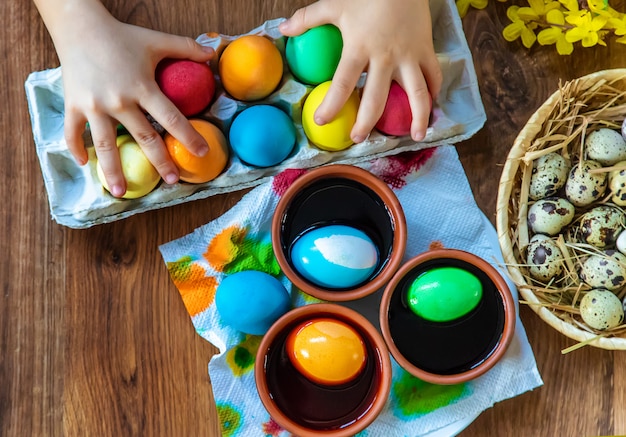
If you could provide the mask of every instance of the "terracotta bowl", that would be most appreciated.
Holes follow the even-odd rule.
[[[370,172],[355,166],[334,164],[316,168],[301,176],[286,190],[278,204],[272,220],[272,241],[275,255],[282,270],[290,281],[302,291],[321,300],[332,301],[348,301],[366,296],[385,286],[402,263],[406,245],[406,222],[403,210],[398,199],[390,188],[382,181]],[[290,253],[294,242],[304,233],[312,229],[331,224],[339,224],[354,227],[366,233],[372,240],[378,249],[380,260],[375,270],[368,279],[352,288],[336,289],[322,287],[314,284],[299,274],[292,264]]]
[[[402,367],[417,378],[436,384],[456,384],[476,378],[486,372],[496,364],[504,354],[514,335],[516,316],[515,303],[506,282],[496,269],[483,259],[468,252],[452,249],[438,249],[423,253],[411,259],[400,268],[384,290],[380,308],[380,320],[381,330],[391,354]],[[482,296],[476,306],[466,314],[449,321],[429,321],[417,315],[408,307],[407,296],[410,285],[425,272],[440,267],[455,267],[466,271],[478,278],[482,287]]]
[[[389,394],[391,382],[391,366],[389,353],[381,335],[367,319],[355,311],[337,304],[321,303],[302,306],[290,311],[273,324],[262,340],[256,356],[255,376],[258,393],[270,416],[287,431],[301,437],[325,436],[338,437],[355,435],[374,421],[384,407]],[[324,386],[313,382],[303,376],[292,364],[286,353],[286,342],[288,334],[302,323],[319,317],[332,318],[346,323],[356,330],[365,343],[367,359],[361,374],[353,381],[337,386]]]

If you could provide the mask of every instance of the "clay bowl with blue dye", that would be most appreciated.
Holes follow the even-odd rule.
[[[292,434],[302,437],[324,436],[333,437],[353,436],[371,424],[384,408],[390,391],[391,381],[391,364],[389,352],[381,335],[367,319],[356,311],[334,303],[319,303],[307,305],[291,310],[275,322],[264,336],[257,352],[254,372],[257,389],[261,400],[271,417],[282,427]]]
[[[282,270],[290,281],[303,292],[322,300],[336,302],[358,299],[383,288],[400,266],[405,252],[406,242],[406,222],[403,210],[394,192],[380,179],[366,170],[350,165],[333,164],[313,169],[296,179],[282,196],[273,215],[272,230],[272,242],[275,255]]]
[[[400,268],[384,290],[380,308],[380,327],[390,352],[400,366],[416,377],[435,384],[456,384],[475,379],[489,370],[502,358],[514,335],[516,315],[514,299],[505,280],[495,268],[482,258],[464,251],[452,249],[436,249],[421,254],[411,259]]]

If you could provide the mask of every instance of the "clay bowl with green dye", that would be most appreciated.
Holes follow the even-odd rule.
[[[391,354],[402,367],[417,378],[436,384],[455,384],[474,379],[491,369],[502,358],[514,335],[516,315],[514,300],[506,282],[496,269],[482,258],[464,251],[452,249],[436,249],[421,254],[411,259],[399,269],[384,290],[380,310],[380,321],[381,331]]]

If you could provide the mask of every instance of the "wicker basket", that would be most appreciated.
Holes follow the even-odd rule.
[[[609,331],[596,331],[585,325],[577,310],[578,296],[569,296],[569,304],[563,304],[568,298],[557,302],[559,290],[551,290],[550,294],[542,293],[526,273],[524,251],[530,237],[527,224],[528,198],[528,188],[533,160],[550,151],[559,151],[569,155],[573,163],[579,161],[586,132],[600,126],[618,129],[626,115],[626,69],[616,69],[597,72],[565,83],[534,113],[517,137],[506,161],[500,181],[497,201],[496,222],[499,240],[508,269],[519,290],[523,302],[527,304],[548,324],[566,336],[578,342],[571,350],[586,344],[605,349],[626,350],[626,323]],[[626,290],[617,293],[622,299]],[[545,297],[551,295],[552,301]]]

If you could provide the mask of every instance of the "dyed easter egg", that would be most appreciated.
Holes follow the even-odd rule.
[[[478,305],[482,297],[482,284],[476,276],[466,270],[454,267],[439,267],[427,271],[422,274],[410,285],[407,295],[408,306],[415,314],[427,320],[437,322],[448,322],[459,318],[469,313]]]
[[[127,183],[127,188],[125,193],[121,198],[130,199],[135,199],[146,195],[152,191],[158,184],[161,178],[156,169],[149,160],[141,148],[131,135],[125,134],[117,137],[116,141],[121,161],[122,171]],[[96,168],[98,179],[106,190],[110,192],[110,188],[106,180],[100,161],[98,159]]]
[[[155,79],[162,91],[175,105],[185,116],[191,116],[199,113],[205,109],[213,99],[215,91],[215,82],[212,71],[207,63],[193,61],[181,59],[165,59],[158,64],[155,74]]]
[[[331,80],[340,61],[343,44],[341,32],[335,25],[326,24],[308,30],[300,35],[288,38],[285,50],[286,60],[291,71],[298,80],[307,84],[316,85],[326,81]]]
[[[269,328],[275,321],[289,310],[291,306],[289,294],[280,281],[274,277],[264,272],[250,270],[238,272],[228,276],[222,280],[216,291],[215,302],[217,310],[223,322],[237,330],[248,334],[257,335],[265,334]]]
[[[224,89],[235,99],[245,101],[254,101],[268,97],[278,86],[283,76],[283,63],[282,56],[279,50],[270,39],[260,35],[244,35],[230,42],[223,51],[220,57],[218,66],[220,78]]]
[[[379,261],[378,249],[368,235],[362,231],[352,227],[343,225],[329,225],[310,230],[299,237],[295,242],[291,251],[291,261],[297,272],[313,283],[320,286],[337,289],[354,287],[367,280],[375,270]]]
[[[356,90],[352,93],[342,108],[332,121],[326,124],[320,126],[314,120],[315,113],[330,88],[331,82],[327,80],[313,89],[306,99],[302,111],[302,125],[308,139],[316,146],[321,149],[329,151],[338,151],[343,150],[349,147],[353,144],[350,134],[356,121],[360,100]]]
[[[275,165],[283,161],[292,151],[296,142],[296,130],[292,121],[286,113],[276,107],[268,105],[258,105],[247,108],[236,117],[231,126],[229,136],[231,147],[239,158],[246,163],[259,167],[267,167]]]
[[[323,385],[340,385],[351,381],[358,376],[365,366],[367,356],[364,341],[354,328],[344,322],[330,318],[319,318],[303,322],[289,333],[286,344],[287,355],[295,368],[304,376],[311,381]]]

